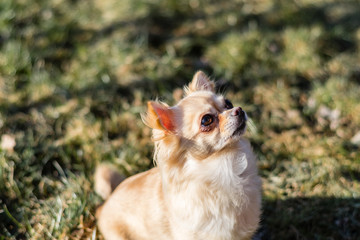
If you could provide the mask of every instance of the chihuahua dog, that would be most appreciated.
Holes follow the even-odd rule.
[[[148,102],[147,113],[142,116],[144,123],[153,129],[153,139],[155,143],[154,159],[157,166],[147,171],[128,178],[115,187],[122,180],[116,172],[105,166],[99,166],[95,174],[95,191],[108,200],[97,210],[97,224],[104,237],[109,240],[116,239],[126,240],[131,239],[167,240],[171,239],[184,240],[195,240],[250,239],[258,227],[261,210],[261,180],[257,173],[256,160],[249,143],[243,137],[246,127],[247,116],[241,107],[234,107],[230,101],[222,96],[215,93],[214,84],[203,72],[199,71],[195,74],[191,83],[184,88],[185,96],[176,105],[171,107],[163,103],[155,101]]]

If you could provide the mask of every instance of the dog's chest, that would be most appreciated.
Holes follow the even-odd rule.
[[[169,196],[172,212],[172,219],[174,224],[183,229],[183,232],[187,232],[191,235],[193,239],[207,239],[211,235],[213,239],[232,239],[238,224],[240,212],[246,203],[247,199],[244,195],[243,188],[243,183],[238,170],[233,167],[234,161],[225,159],[222,163],[215,166],[210,165],[206,166],[202,166],[202,172],[196,172],[199,166],[190,166],[187,170],[193,173],[194,178],[184,182],[179,188],[171,192]]]
[[[231,235],[233,235],[238,221],[238,215],[241,210],[240,198],[240,194],[233,194],[227,197],[228,193],[220,190],[216,191],[210,191],[203,186],[199,185],[197,186],[189,186],[187,191],[178,193],[171,196],[171,203],[173,211],[172,218],[174,225],[177,229],[181,229],[183,234],[188,233],[189,239],[231,239]]]

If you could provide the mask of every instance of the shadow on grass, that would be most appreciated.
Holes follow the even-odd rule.
[[[315,197],[313,198],[292,198],[284,200],[273,200],[265,199],[263,205],[263,215],[262,226],[255,239],[335,239],[351,240],[356,239],[360,236],[360,198],[335,198]]]
[[[297,28],[318,25],[329,31],[318,42],[318,51],[320,56],[325,59],[346,51],[353,51],[356,45],[353,32],[360,26],[359,7],[356,1],[348,1],[344,3],[332,3],[303,7],[287,1],[276,1],[274,7],[265,12],[257,13],[244,13],[240,10],[244,7],[241,3],[234,7],[229,1],[225,1],[221,8],[210,15],[201,9],[199,12],[189,9],[175,11],[171,14],[149,5],[149,13],[143,17],[136,17],[131,19],[115,21],[99,29],[81,26],[78,19],[63,21],[57,21],[49,28],[35,30],[31,37],[26,36],[26,29],[41,20],[37,15],[14,19],[12,36],[24,40],[29,44],[33,61],[37,59],[43,59],[47,65],[51,65],[63,72],[63,66],[74,57],[78,46],[91,46],[104,39],[110,38],[114,34],[118,32],[125,32],[124,38],[131,43],[141,36],[145,36],[147,40],[147,47],[159,54],[164,54],[167,45],[174,44],[177,40],[185,38],[191,39],[189,46],[177,49],[179,56],[185,57],[182,72],[186,72],[186,76],[195,69],[206,69],[210,74],[214,71],[211,65],[198,60],[203,55],[207,45],[217,44],[230,33],[236,31],[246,31],[250,25],[256,23],[256,28],[261,32],[283,32],[284,26]],[[239,19],[236,24],[230,25],[224,22],[217,28],[208,23],[209,19],[217,19],[232,13],[237,14]],[[329,15],[329,9],[343,8],[349,12],[336,17]],[[205,21],[205,28],[215,28],[210,31],[195,30],[192,26],[198,21]],[[159,81],[158,85],[166,83],[171,87],[171,79],[181,73],[177,70],[172,76],[168,76],[164,81]],[[273,78],[279,73],[275,69],[262,78]],[[0,34],[0,46],[11,37]],[[54,7],[57,18],[61,19],[61,7]],[[253,82],[253,79],[247,79],[243,77],[242,82]],[[144,86],[148,86],[150,81],[144,78]],[[129,88],[143,86],[142,83],[127,87]],[[248,68],[236,70],[241,73]],[[350,11],[346,9],[354,9],[357,11]]]

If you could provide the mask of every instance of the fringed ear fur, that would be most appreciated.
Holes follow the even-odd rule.
[[[151,128],[166,131],[167,133],[171,133],[175,132],[175,124],[174,113],[172,109],[167,105],[163,103],[153,101],[149,101],[147,104],[148,108],[146,115],[142,115],[142,119],[145,124]]]
[[[190,84],[186,87],[185,86],[185,91],[186,95],[188,95],[193,92],[200,91],[208,91],[215,92],[215,85],[213,81],[211,81],[205,73],[201,71],[198,71],[194,76]]]
[[[146,114],[142,115],[142,119],[145,124],[151,128],[161,130],[167,133],[175,133],[176,129],[175,123],[174,110],[164,103],[159,102],[155,101],[150,101],[147,103],[148,109]],[[209,79],[204,72],[198,71],[194,76],[191,82],[184,90],[186,96],[193,92],[200,91],[208,91],[215,92],[215,86],[214,82]]]

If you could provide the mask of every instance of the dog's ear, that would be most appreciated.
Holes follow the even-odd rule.
[[[148,107],[146,115],[142,115],[142,119],[145,124],[151,128],[165,131],[167,133],[174,133],[175,131],[175,125],[174,110],[172,109],[167,105],[163,103],[153,101],[149,101],[147,104]]]
[[[198,71],[194,76],[191,82],[188,86],[189,87],[185,87],[185,91],[186,95],[187,95],[193,92],[200,91],[208,91],[215,92],[215,85],[213,81],[211,81],[205,73],[201,71]]]

